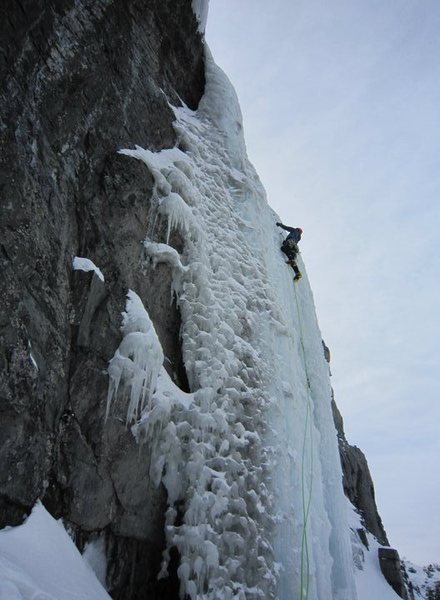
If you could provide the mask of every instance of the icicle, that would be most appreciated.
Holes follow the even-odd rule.
[[[193,214],[192,210],[185,202],[179,194],[172,192],[161,201],[159,207],[159,211],[162,215],[166,216],[168,220],[167,239],[167,244],[169,244],[170,233],[172,229],[177,229],[181,232],[190,233],[194,239],[197,236],[198,230]]]
[[[125,388],[130,390],[127,412],[127,423],[136,421],[150,401],[156,385],[156,381],[164,359],[162,348],[152,323],[139,297],[130,289],[127,295],[126,310],[123,314],[123,322],[121,328],[124,337],[109,364],[108,370],[109,378],[109,384],[106,415],[108,416],[112,401],[116,399],[121,382]]]

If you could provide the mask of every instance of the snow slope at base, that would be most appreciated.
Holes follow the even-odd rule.
[[[400,597],[392,588],[385,579],[380,568],[378,556],[378,549],[381,547],[372,535],[368,535],[369,545],[369,551],[365,550],[363,566],[362,570],[356,570],[355,577],[358,600],[370,600],[374,599],[387,600],[398,600]]]
[[[83,558],[66,532],[61,522],[54,519],[45,509],[39,501],[23,525],[4,529],[0,533],[0,600],[110,600],[110,597],[101,585],[92,570]]]
[[[356,566],[355,573],[355,578],[358,600],[398,600],[400,597],[386,581],[381,571],[378,556],[378,550],[381,546],[372,534],[365,532],[368,541],[369,549],[366,548],[357,535],[358,530],[363,529],[363,525],[360,517],[351,503],[347,499],[348,512],[351,530],[352,530],[352,541],[354,560]]]
[[[436,585],[440,585],[440,564],[435,563],[428,566],[421,567],[405,559],[403,561],[409,578],[413,586],[414,594],[416,600],[426,600],[428,593],[428,589],[435,590]]]
[[[399,600],[400,597],[386,581],[381,572],[378,557],[378,548],[381,546],[369,536],[370,550],[365,552],[365,558],[362,570],[357,570],[355,577],[358,600],[371,600],[375,599],[386,600]]]

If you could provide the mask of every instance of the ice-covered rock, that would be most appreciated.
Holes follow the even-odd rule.
[[[204,33],[206,25],[209,7],[209,0],[192,0],[192,7],[195,15],[199,23],[199,28],[198,28],[201,33]]]
[[[119,395],[124,397],[124,392],[128,392],[129,400],[127,410],[127,422],[134,422],[141,416],[142,412],[150,402],[155,388],[158,375],[164,359],[162,348],[152,323],[140,299],[134,291],[130,290],[127,295],[126,310],[123,314],[123,320],[121,328],[124,337],[110,362],[108,367],[109,381],[109,387],[107,399],[107,416],[109,413],[112,402],[116,401]]]

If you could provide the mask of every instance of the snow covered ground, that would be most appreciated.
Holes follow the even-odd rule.
[[[437,588],[440,592],[440,564],[435,563],[422,567],[414,564],[406,559],[402,559],[412,585],[415,598],[415,600],[437,600],[439,596],[439,591],[435,596]]]
[[[0,533],[0,600],[110,600],[110,597],[99,582],[88,562],[81,555],[65,530],[61,522],[52,518],[41,503],[37,503],[30,515],[23,525],[4,529]],[[97,553],[89,549],[89,560],[98,566]]]
[[[378,556],[378,549],[381,547],[373,535],[365,532],[365,536],[368,543],[368,549],[362,542],[356,531],[364,528],[360,517],[347,499],[349,519],[349,523],[351,531],[356,587],[358,600],[398,600],[400,597],[387,582],[383,576],[380,567]]]

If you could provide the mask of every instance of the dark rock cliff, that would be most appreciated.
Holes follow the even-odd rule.
[[[178,310],[170,301],[170,274],[163,264],[152,273],[144,263],[141,243],[149,229],[153,181],[142,164],[117,154],[117,148],[138,145],[154,150],[174,146],[173,115],[168,102],[196,107],[204,89],[203,44],[189,0],[5,0],[0,7],[0,201],[1,205],[0,260],[1,275],[0,342],[0,526],[20,523],[39,496],[55,516],[63,516],[71,525],[79,546],[98,533],[105,535],[110,556],[109,588],[114,598],[175,597],[175,582],[170,580],[158,586],[155,581],[163,542],[164,495],[147,482],[148,449],[139,449],[125,423],[125,414],[116,412],[105,422],[104,416],[108,379],[104,369],[120,341],[121,316],[128,287],[136,291],[147,307],[161,339],[170,373],[182,388],[188,387],[180,355]],[[93,260],[105,275],[104,283],[92,272],[72,271],[72,257],[83,256]]]

